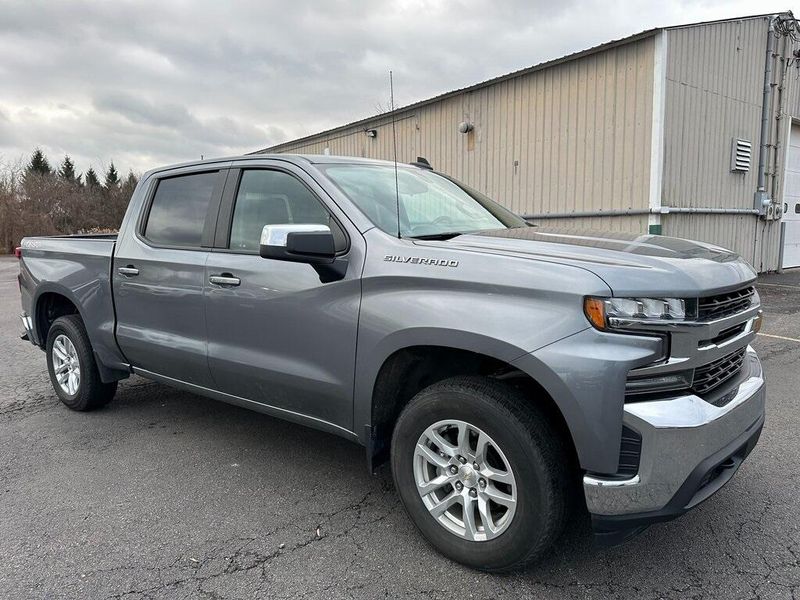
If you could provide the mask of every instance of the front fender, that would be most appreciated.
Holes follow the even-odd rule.
[[[569,428],[581,468],[596,473],[615,473],[618,467],[626,381],[628,372],[632,369],[650,363],[664,351],[661,338],[607,333],[588,328],[516,359],[512,364],[538,382],[548,393],[559,408]]]
[[[420,246],[412,240],[392,238],[378,231],[369,231],[364,235],[369,247],[362,280],[362,300],[359,319],[354,396],[354,430],[366,443],[366,432],[372,425],[372,402],[375,383],[384,362],[398,350],[414,346],[435,346],[464,350],[491,357],[508,364],[528,354],[587,328],[588,323],[583,313],[583,296],[588,295],[610,295],[609,287],[599,278],[585,269],[526,258],[476,252],[442,244]],[[394,259],[398,257],[412,257],[407,261]]]

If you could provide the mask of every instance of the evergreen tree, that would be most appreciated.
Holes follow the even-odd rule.
[[[114,165],[113,161],[111,161],[110,165],[105,175],[104,186],[107,189],[117,188],[120,182],[119,174]]]
[[[86,172],[84,176],[84,180],[87,187],[95,187],[100,185],[99,179],[96,173],[91,166]]]
[[[59,177],[64,180],[71,183],[78,183],[80,179],[80,175],[76,174],[74,163],[68,155],[66,154],[58,172]]]
[[[136,187],[137,183],[138,183],[138,179],[134,173],[131,168],[125,182],[125,186],[130,188],[131,190]]]
[[[42,175],[48,175],[52,173],[52,170],[48,161],[41,149],[37,147],[32,155],[31,159],[26,169],[26,173],[34,173]]]

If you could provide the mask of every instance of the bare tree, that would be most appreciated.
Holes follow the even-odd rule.
[[[86,186],[74,173],[74,165],[70,162],[65,168],[66,158],[59,173],[53,171],[43,153],[37,149],[30,162],[24,165],[20,161],[14,164],[0,163],[0,253],[11,252],[24,236],[97,232],[113,232],[119,228],[131,196],[138,182],[137,176],[131,171],[125,179],[112,180],[117,176],[116,169],[110,179],[106,173],[107,185],[100,185],[91,169],[86,174]]]

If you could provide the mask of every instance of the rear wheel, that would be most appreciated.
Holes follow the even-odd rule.
[[[493,571],[506,571],[520,568],[540,558],[562,531],[566,514],[568,462],[563,442],[546,417],[535,405],[535,398],[528,398],[513,388],[491,379],[475,377],[458,377],[434,384],[417,394],[406,407],[397,422],[392,441],[392,468],[396,487],[406,509],[417,527],[438,550],[452,559],[478,569]]]
[[[47,366],[53,388],[61,401],[71,409],[81,411],[91,410],[106,405],[113,397],[117,388],[117,382],[105,383],[101,381],[94,355],[82,321],[78,315],[68,315],[57,318],[49,329],[46,346]]]

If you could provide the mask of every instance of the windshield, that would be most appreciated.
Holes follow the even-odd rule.
[[[326,174],[366,215],[377,227],[395,236],[398,232],[398,204],[397,189],[399,190],[399,230],[402,237],[447,237],[469,232],[527,226],[525,221],[486,197],[434,172],[403,167],[397,169],[397,188],[394,167],[390,165],[350,165],[320,165]]]

